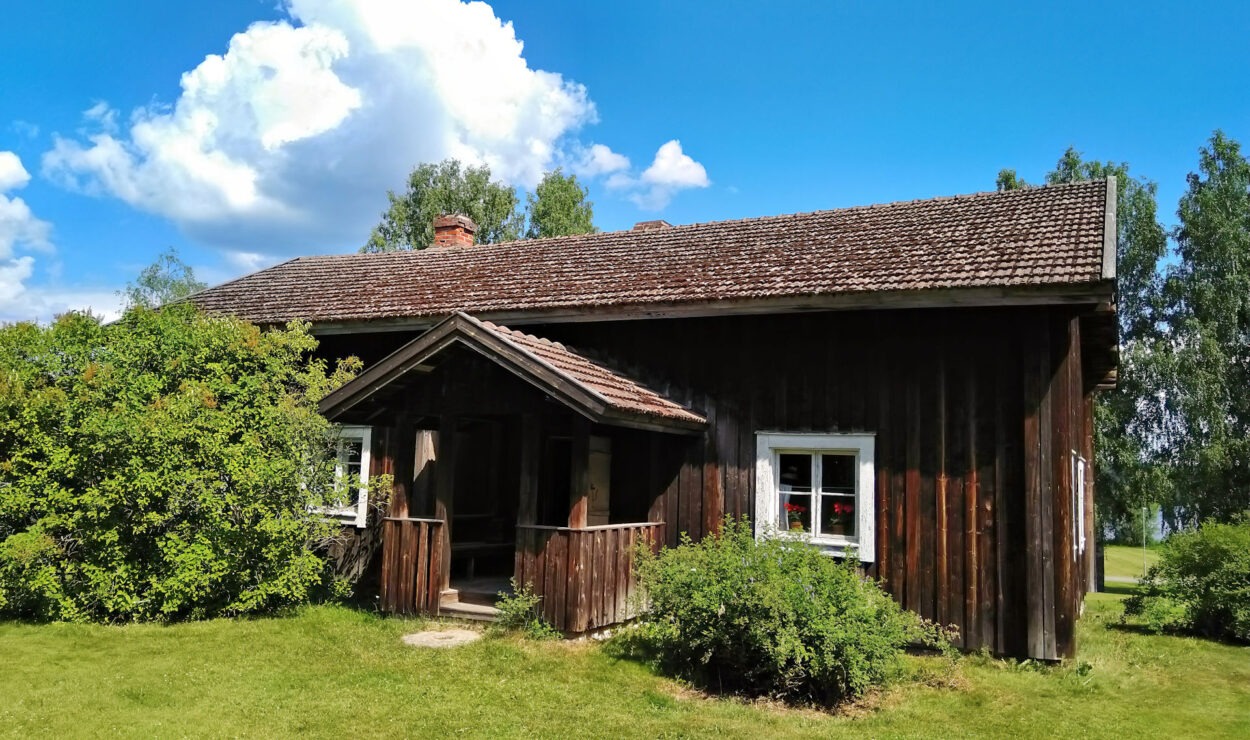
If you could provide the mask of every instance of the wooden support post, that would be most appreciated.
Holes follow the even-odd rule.
[[[538,497],[538,481],[541,446],[541,418],[535,414],[524,414],[521,419],[520,430],[520,466],[519,498],[517,513],[517,525],[537,525]]]
[[[569,527],[578,528],[586,528],[589,503],[590,478],[589,471],[590,443],[590,423],[584,417],[576,416],[571,426],[570,502]]]
[[[438,432],[433,430],[415,429],[413,474],[411,501],[411,510],[415,516],[429,516],[433,510],[434,486]]]
[[[441,553],[441,588],[446,589],[449,585],[449,579],[451,552],[451,519],[453,514],[454,492],[454,469],[456,457],[456,449],[458,417],[451,415],[445,415],[440,418],[437,455],[438,463],[435,469],[435,487],[434,518],[442,520]]]

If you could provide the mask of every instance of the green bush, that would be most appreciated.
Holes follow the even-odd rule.
[[[511,579],[512,593],[499,592],[496,606],[499,611],[498,626],[505,630],[518,631],[532,639],[554,639],[560,637],[560,632],[550,625],[542,616],[541,605],[542,597],[534,593],[529,582],[519,586],[515,578]]]
[[[1231,523],[1207,523],[1195,531],[1171,535],[1161,548],[1159,562],[1151,567],[1141,585],[1140,591],[1125,601],[1125,617],[1138,617],[1154,631],[1180,631],[1216,638],[1250,643],[1250,513]]]
[[[327,535],[328,524],[309,510],[332,497],[332,427],[316,413],[316,401],[347,376],[345,369],[328,377],[323,365],[307,360],[316,343],[303,326],[264,331],[243,321],[205,316],[186,304],[161,309],[133,308],[112,325],[81,314],[66,314],[48,328],[25,323],[0,327],[0,615],[39,619],[118,621],[183,619],[256,613],[305,600],[325,580],[325,564],[309,545]]]
[[[712,690],[828,705],[860,695],[873,686],[884,682],[899,669],[902,648],[925,632],[918,618],[904,611],[872,581],[861,576],[854,561],[838,562],[811,545],[789,538],[756,540],[747,521],[726,520],[720,533],[693,544],[686,538],[678,548],[662,550],[657,557],[644,550],[639,557],[639,578],[651,604],[646,618],[624,638],[640,645],[662,669]]]

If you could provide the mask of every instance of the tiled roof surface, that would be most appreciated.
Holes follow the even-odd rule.
[[[605,401],[608,406],[631,414],[641,414],[696,423],[706,423],[706,419],[630,379],[590,360],[562,344],[487,322],[477,322],[484,328],[520,350],[544,363]]]
[[[234,314],[263,324],[295,319],[341,322],[404,317],[440,317],[459,311],[480,315],[526,313],[585,308],[940,289],[1093,284],[1100,281],[1108,186],[1101,181],[761,218],[410,252],[306,257],[295,259],[196,294],[191,300],[206,309]]]

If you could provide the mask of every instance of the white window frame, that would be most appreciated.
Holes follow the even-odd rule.
[[[372,428],[367,426],[341,426],[340,431],[339,443],[336,447],[336,456],[334,476],[336,488],[346,473],[343,457],[343,440],[359,440],[361,444],[361,467],[359,496],[356,505],[338,508],[330,507],[319,509],[320,512],[358,528],[367,527],[368,499],[368,485],[371,460],[371,446]]]
[[[1075,531],[1073,541],[1074,555],[1078,556],[1084,553],[1086,548],[1085,521],[1085,503],[1087,480],[1088,462],[1075,450],[1071,450],[1072,466],[1072,495],[1074,511],[1073,520]]]
[[[875,562],[875,434],[864,434],[757,432],[755,529],[757,539],[783,532],[778,525],[780,518],[780,485],[779,455],[783,453],[822,454],[850,454],[856,457],[856,485],[857,535],[853,537],[824,535],[817,533],[793,534],[821,547],[830,555],[843,556],[856,551],[861,562]],[[812,521],[817,522],[818,511],[814,505]],[[812,501],[816,502],[820,496],[814,492]]]

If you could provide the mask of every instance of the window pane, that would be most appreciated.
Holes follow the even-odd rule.
[[[812,490],[812,458],[811,454],[793,453],[783,453],[779,455],[780,481],[781,491],[809,492]]]
[[[812,532],[812,494],[802,494],[781,492],[780,496],[781,500],[779,527],[783,530]]]
[[[820,534],[852,538],[856,536],[856,529],[857,517],[855,496],[851,494],[822,494],[821,499],[820,526]]]
[[[822,461],[821,490],[826,493],[844,493],[855,494],[855,487],[856,459],[854,455],[842,454],[822,454]]]
[[[363,441],[359,439],[343,439],[340,443],[339,453],[338,457],[340,474],[346,479],[351,481],[351,486],[342,491],[343,505],[347,508],[355,508],[359,502],[360,496],[359,484],[362,472]]]

